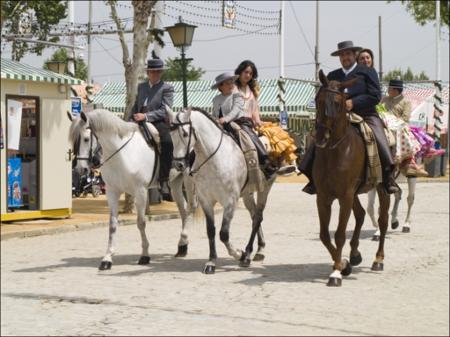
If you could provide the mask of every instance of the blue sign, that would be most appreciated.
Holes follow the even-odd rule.
[[[286,130],[287,128],[288,130],[288,113],[284,110],[282,111],[280,111],[280,116],[279,114],[281,128]]]
[[[8,161],[8,207],[19,207],[23,206],[22,199],[22,167],[20,158],[9,158]]]
[[[82,110],[82,105],[81,98],[79,97],[72,97],[72,115],[77,116],[75,115],[80,115],[80,114]]]
[[[311,99],[308,103],[307,105],[307,109],[316,109],[315,99]]]

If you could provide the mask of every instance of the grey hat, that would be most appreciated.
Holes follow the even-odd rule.
[[[231,79],[234,81],[240,76],[238,75],[233,75],[232,73],[228,72],[218,75],[215,79],[216,83],[210,87],[212,88],[210,89],[217,89],[220,84],[227,80]]]
[[[155,71],[164,70],[164,64],[162,60],[160,59],[149,59],[147,62],[147,68],[145,69],[152,71],[152,70]]]
[[[348,50],[359,51],[363,48],[362,47],[354,46],[352,41],[345,41],[338,43],[337,47],[339,48],[335,51],[331,53],[331,56],[337,56],[343,51]]]

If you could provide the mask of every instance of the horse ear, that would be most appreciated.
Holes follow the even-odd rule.
[[[165,109],[166,109],[168,115],[169,121],[173,121],[175,119],[176,115],[171,108],[167,105],[165,105]]]
[[[340,83],[339,88],[340,91],[344,91],[345,88],[348,88],[354,85],[359,78],[360,77],[356,77],[354,78]]]
[[[67,110],[67,115],[70,121],[72,122],[73,121],[73,117],[71,113],[68,111]]]
[[[328,85],[328,80],[324,73],[322,69],[320,69],[319,72],[319,79],[323,86],[327,87]]]
[[[86,123],[87,123],[87,117],[85,113],[83,112],[81,112],[80,115],[82,120]]]
[[[186,111],[185,109],[185,114],[186,120],[189,120],[190,119],[191,111],[192,113],[192,109],[190,106]]]

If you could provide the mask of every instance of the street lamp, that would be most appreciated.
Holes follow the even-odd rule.
[[[47,61],[46,64],[49,70],[56,73],[60,74],[64,74],[65,69],[66,65],[65,62],[57,61]]]
[[[197,26],[188,24],[183,22],[181,16],[179,18],[179,22],[174,25],[175,26],[165,27],[165,29],[169,34],[173,44],[176,48],[180,48],[181,50],[182,75],[183,79],[183,104],[184,108],[187,108],[187,87],[186,78],[187,66],[187,62],[188,62],[194,59],[190,58],[185,58],[185,49],[191,45],[193,37],[194,31]]]

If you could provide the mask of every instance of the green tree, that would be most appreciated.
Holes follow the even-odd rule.
[[[83,59],[81,58],[76,58],[75,61],[75,76],[73,77],[86,81],[87,79],[87,67]],[[56,61],[63,62],[66,64],[66,68],[64,73],[69,76],[69,73],[67,67],[67,63],[68,57],[67,50],[64,48],[60,48],[48,59],[45,61]],[[43,66],[44,69],[48,69],[47,65],[45,62]]]
[[[428,80],[429,80],[429,78],[425,73],[424,71],[418,74],[414,74],[412,70],[411,70],[409,66],[405,72],[403,72],[400,68],[387,72],[384,76],[383,74],[383,79],[384,81],[388,81],[392,79],[400,79],[404,81]]]
[[[402,0],[401,3],[406,6],[407,11],[411,13],[417,23],[422,26],[429,22],[434,22],[436,19],[436,1],[424,0]],[[441,24],[449,26],[449,0],[440,0],[440,10]],[[389,3],[398,1],[386,1]]]
[[[55,0],[39,1],[27,0],[1,0],[1,22],[2,34],[26,34],[39,40],[54,42],[60,41],[58,37],[49,37],[48,35],[51,29],[67,16],[66,10],[67,6],[67,1]],[[26,53],[35,53],[40,56],[46,45],[42,44],[29,43],[17,40],[13,40],[12,45],[12,59],[16,61],[20,61]]]
[[[165,81],[182,81],[182,69],[181,62],[174,59],[168,58],[166,61],[166,69],[163,74],[162,79]],[[202,76],[206,72],[201,68],[196,68],[190,65],[188,60],[187,64],[187,68],[186,77],[188,81],[195,81],[200,80]]]

